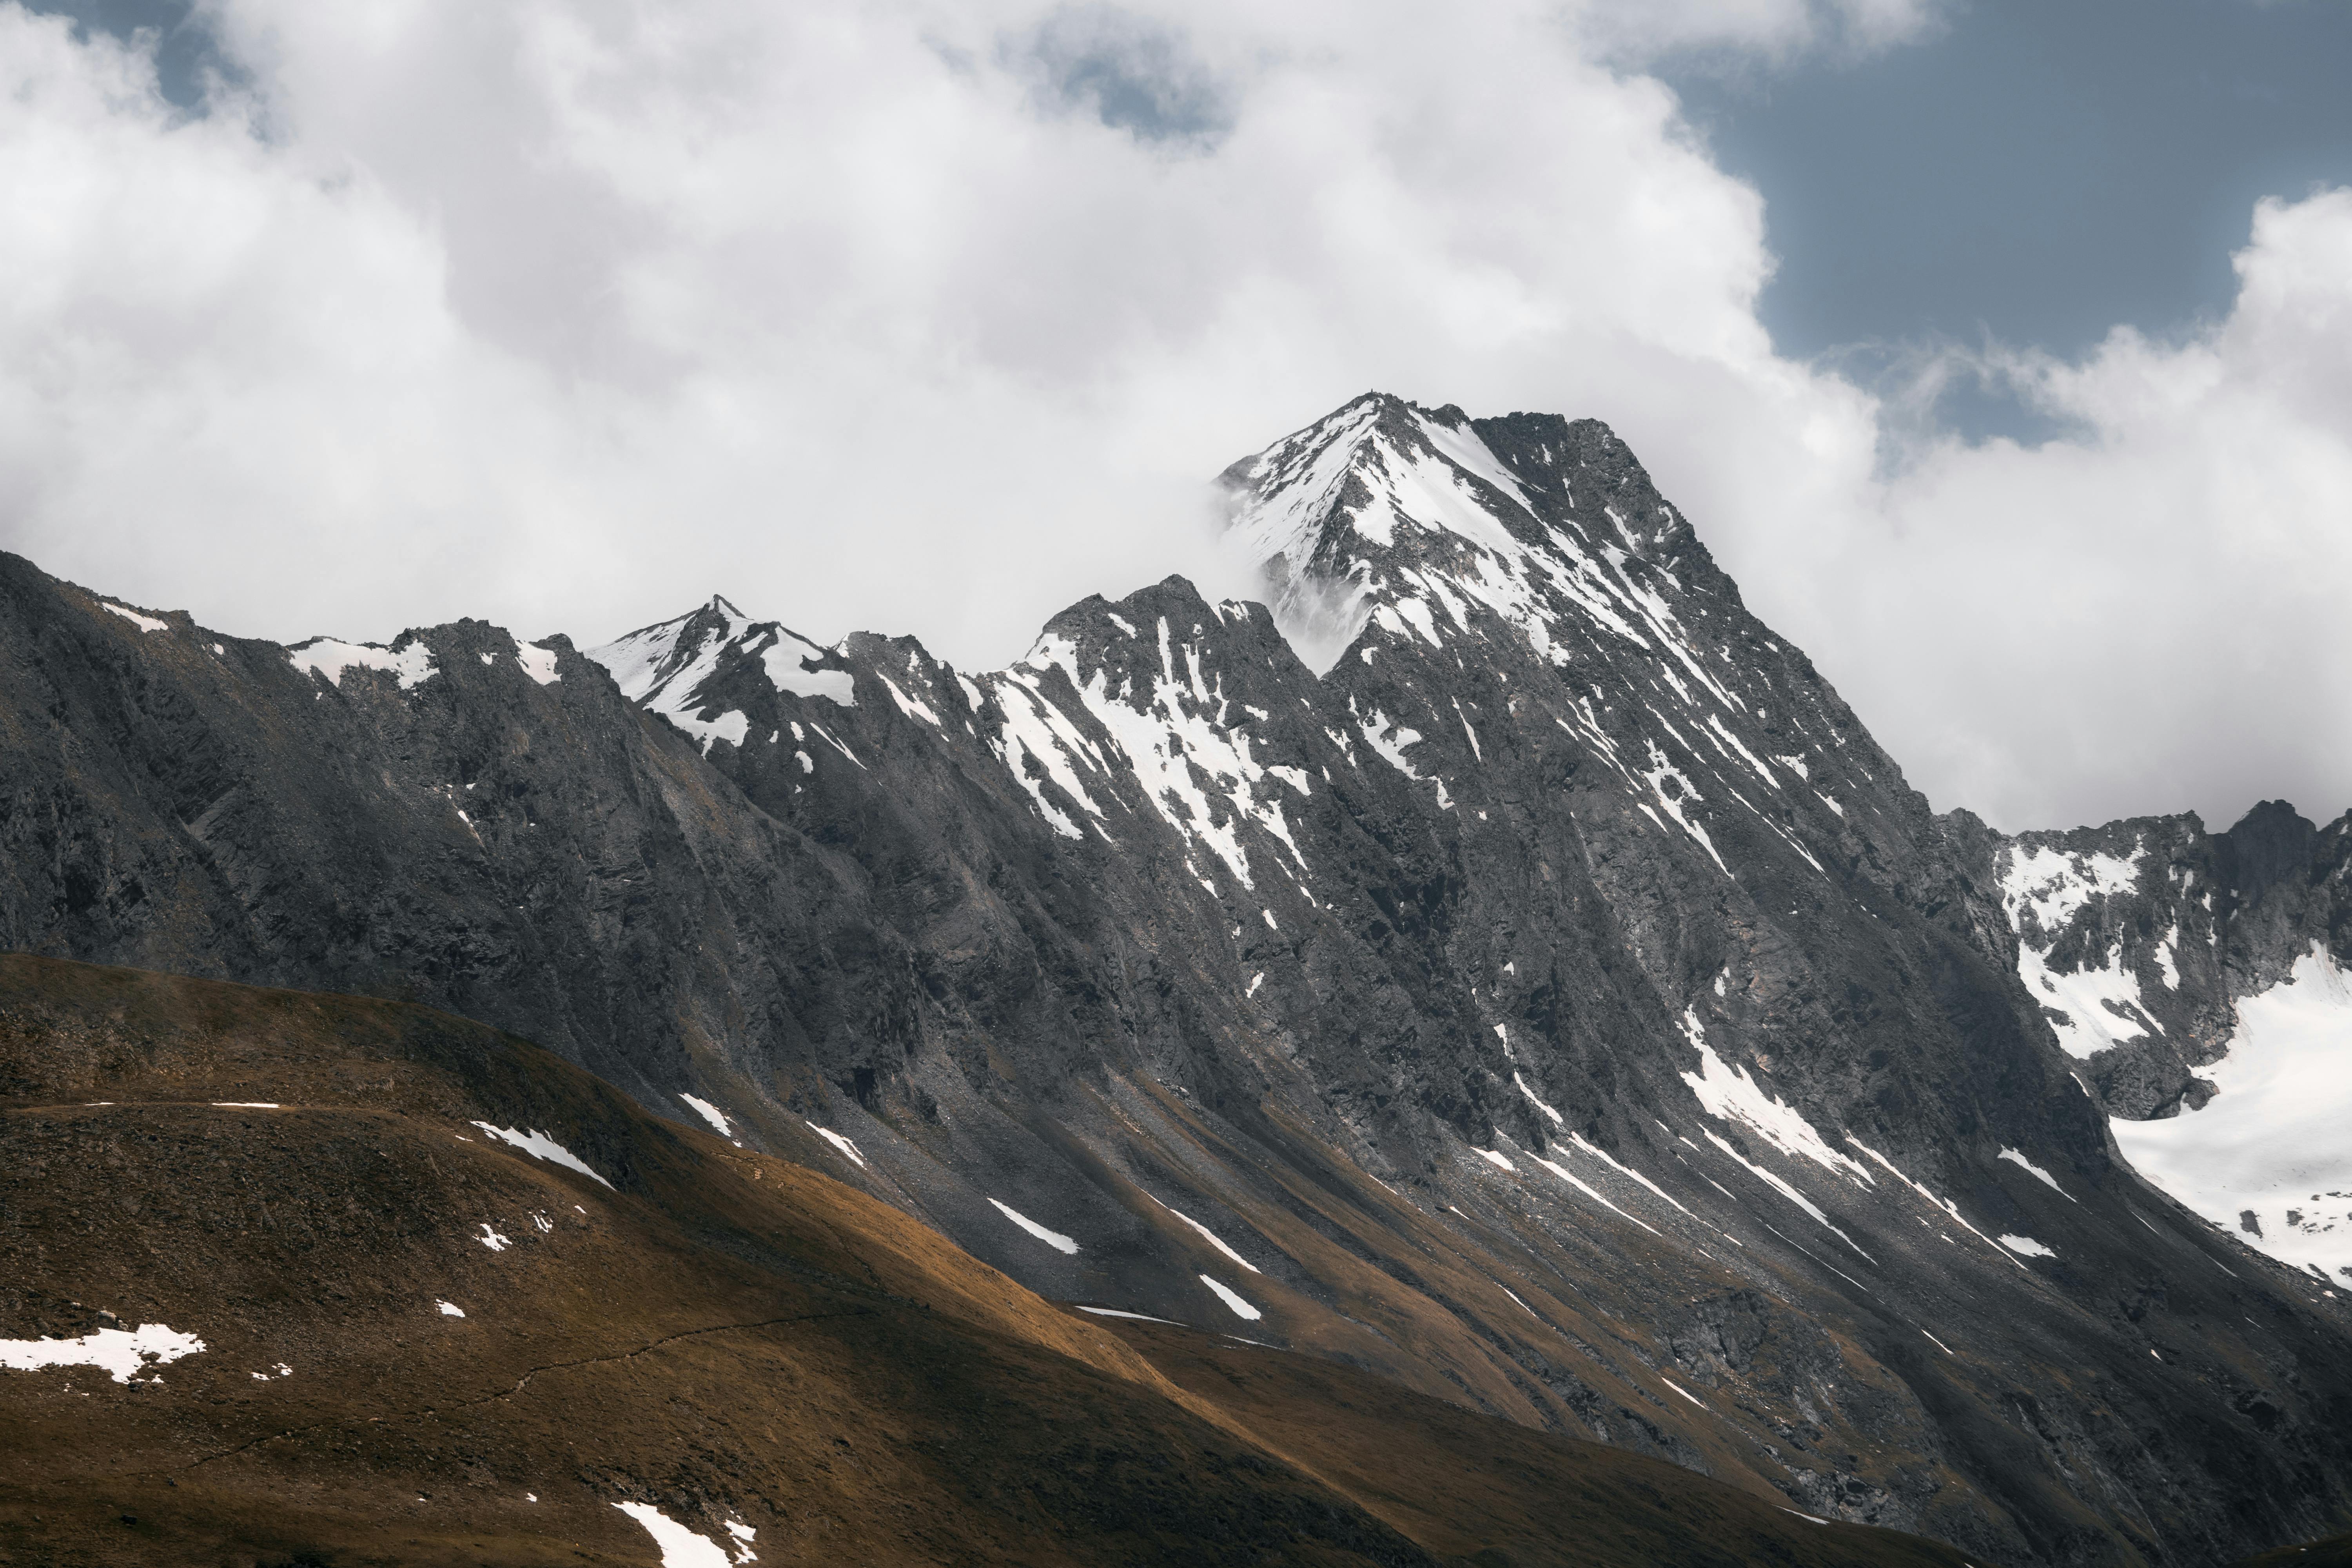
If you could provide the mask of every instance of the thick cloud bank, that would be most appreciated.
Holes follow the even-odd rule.
[[[1063,603],[1181,571],[1234,592],[1202,481],[1227,462],[1370,386],[1487,413],[1533,407],[1606,418],[1634,444],[1770,617],[1810,649],[1934,798],[2022,826],[2192,805],[2225,816],[2268,793],[2329,813],[2352,800],[2336,598],[2352,576],[2352,195],[2326,193],[2257,213],[2233,314],[2181,342],[2118,333],[2082,364],[2010,355],[1990,364],[2076,434],[2042,448],[1887,441],[1888,410],[1829,371],[1777,357],[1754,308],[1772,264],[1759,196],[1716,168],[1642,62],[1662,47],[1795,52],[1932,46],[1933,9],[1901,0],[1684,0],[1673,5],[956,5],[684,0],[664,5],[220,0],[207,16],[238,76],[192,117],[161,100],[150,54],[1,4],[0,542],[67,575],[250,635],[374,637],[464,613],[599,639],[718,592],[816,634],[908,629],[962,663],[1001,662]]]

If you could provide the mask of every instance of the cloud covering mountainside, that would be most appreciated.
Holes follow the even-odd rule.
[[[822,638],[860,625],[916,629],[965,665],[999,665],[1061,604],[1180,570],[1216,593],[1247,591],[1197,479],[1273,429],[1375,384],[1486,408],[1570,408],[1604,415],[1697,515],[1758,606],[1809,647],[1935,800],[2014,827],[2196,806],[2219,822],[2278,792],[2327,812],[2352,795],[2344,730],[2305,721],[2345,706],[2340,498],[2352,489],[2352,194],[2312,192],[2252,213],[2231,311],[2168,340],[2119,330],[2079,363],[1994,345],[1979,358],[2070,434],[2033,449],[1937,439],[1828,368],[1780,357],[1756,316],[1774,251],[1759,194],[1720,172],[1647,66],[1664,49],[1706,47],[1772,59],[1917,46],[1937,25],[1922,4],[1625,6],[737,5],[325,7],[224,0],[201,16],[234,71],[192,115],[161,99],[147,49],[0,5],[0,539],[60,572],[283,642],[470,614],[605,637],[730,583],[773,584],[772,609]]]

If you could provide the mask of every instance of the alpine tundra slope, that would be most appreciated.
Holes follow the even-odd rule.
[[[674,1120],[820,1171],[930,1226],[1025,1288],[1143,1337],[1160,1318],[1323,1358],[1485,1415],[1672,1461],[1819,1518],[1900,1527],[1999,1563],[2214,1563],[2350,1519],[2352,1178],[2334,1104],[2352,1078],[2336,915],[2347,834],[2268,805],[2218,837],[2189,816],[2008,838],[1961,811],[1937,817],[1805,658],[1753,617],[1686,521],[1605,426],[1528,414],[1486,420],[1369,395],[1225,472],[1234,540],[1265,566],[1268,604],[1208,603],[1181,579],[1070,607],[1006,670],[959,672],[908,638],[862,634],[823,647],[723,597],[587,653],[468,620],[371,645],[241,641],[6,563],[0,575],[5,943],[58,957],[418,1001],[530,1037]]]

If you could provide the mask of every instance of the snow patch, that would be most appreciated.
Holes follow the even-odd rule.
[[[613,1505],[644,1527],[654,1538],[662,1554],[662,1568],[730,1568],[730,1557],[724,1547],[672,1520],[649,1504],[623,1501]]]
[[[1244,1258],[1207,1226],[1155,1197],[1153,1201],[1176,1218],[1198,1233],[1218,1250],[1236,1264],[1252,1272],[1263,1272]]]
[[[1539,1156],[1529,1156],[1534,1162],[1612,1212],[1654,1235],[1661,1233],[1614,1204],[1597,1190],[1556,1163]]]
[[[471,1123],[484,1131],[534,1156],[585,1175],[612,1190],[612,1184],[542,1131],[497,1127],[486,1121],[478,1121]]]
[[[1263,1317],[1262,1311],[1229,1287],[1206,1274],[1202,1274],[1197,1277],[1232,1310],[1240,1318],[1249,1321],[1257,1321]]]
[[[63,1366],[94,1365],[108,1373],[116,1383],[128,1384],[136,1374],[207,1349],[204,1341],[193,1334],[181,1332],[159,1322],[131,1329],[104,1328],[74,1339],[0,1340],[0,1368],[30,1371]]]
[[[856,707],[854,675],[850,671],[835,668],[804,668],[803,647],[819,655],[824,652],[804,640],[779,629],[760,653],[763,670],[777,690],[805,698],[824,700],[840,707]],[[785,639],[788,636],[799,647],[788,646]]]
[[[2003,901],[2014,927],[2021,915],[2030,914],[2042,932],[2053,936],[2095,896],[2117,896],[2130,892],[2137,884],[2142,853],[2137,847],[2128,858],[2099,853],[2070,854],[2050,847],[2011,846],[2007,852],[2009,863],[2001,879]]]
[[[2071,1194],[2066,1194],[2049,1172],[2034,1164],[2020,1151],[2003,1147],[1997,1158],[2015,1163],[2056,1192],[2073,1201]]]
[[[1172,1326],[1184,1326],[1171,1320],[1114,1309],[1087,1306],[1079,1306],[1077,1310],[1094,1316],[1163,1323]]]
[[[1073,1238],[1052,1230],[1029,1218],[1001,1201],[992,1197],[988,1200],[1008,1219],[1033,1237],[1063,1253],[1073,1255],[1079,1251],[1079,1246]]]
[[[2098,962],[2062,974],[2052,967],[2047,957],[2066,928],[2094,898],[2121,897],[2136,888],[2145,851],[2137,846],[2127,858],[2096,852],[2070,854],[2046,847],[2009,847],[2001,884],[2004,908],[2019,938],[2019,973],[2030,994],[2042,1007],[2067,1054],[2079,1059],[2156,1032],[2156,1025],[2144,1010],[2137,980],[2123,967],[2120,942],[2109,942]],[[2158,956],[2168,985],[2178,983],[2169,939]]]
[[[1108,734],[1151,805],[1182,838],[1216,853],[1245,889],[1255,889],[1252,865],[1239,833],[1244,823],[1254,823],[1282,846],[1288,861],[1281,869],[1302,885],[1307,869],[1286,815],[1286,795],[1311,793],[1305,771],[1292,766],[1270,768],[1255,756],[1256,742],[1247,728],[1235,726],[1223,673],[1204,668],[1202,645],[1196,641],[1178,641],[1164,616],[1156,626],[1159,674],[1123,678],[1114,691],[1108,667],[1083,670],[1076,644],[1056,635],[1041,637],[1025,659],[998,679],[1029,689],[1045,707],[1034,670],[1060,667],[1086,709]],[[1107,766],[1102,753],[1070,727],[1071,752],[1090,757],[1097,769]]]
[[[339,688],[345,673],[353,667],[394,673],[400,689],[410,690],[437,673],[436,660],[429,648],[420,640],[413,637],[390,648],[372,644],[351,644],[320,637],[287,648],[288,658],[295,668],[323,677],[329,684]]]
[[[1539,1098],[1519,1073],[1515,1070],[1512,1080],[1522,1095],[1550,1119],[1555,1125],[1564,1128],[1566,1124],[1561,1113]]]
[[[436,1306],[441,1315],[459,1319],[467,1318],[467,1314],[463,1310],[446,1300],[436,1300]]]
[[[557,651],[552,649],[518,641],[515,645],[515,653],[519,665],[533,681],[543,686],[560,682],[561,677],[557,669]]]
[[[2024,1266],[2000,1250],[1996,1244],[1967,1221],[1960,1214],[1956,1203],[1937,1194],[1926,1185],[1905,1173],[1883,1154],[1848,1131],[1846,1140],[1897,1179],[1912,1189],[1947,1217],[2010,1262],[2021,1269]]]
[[[2029,1237],[2004,1233],[1998,1237],[2000,1245],[2022,1256],[2055,1258],[2056,1252]]]
[[[1824,1211],[1783,1178],[1748,1159],[1712,1129],[1701,1129],[1702,1133],[1717,1150],[1783,1195],[1859,1254],[1874,1264],[1874,1259],[1841,1229],[1830,1221]]]
[[[722,1137],[731,1140],[735,1138],[727,1115],[711,1103],[691,1094],[680,1094],[678,1098],[696,1111]]]
[[[845,1156],[862,1168],[866,1166],[866,1159],[851,1139],[834,1131],[819,1126],[812,1121],[804,1121],[806,1125]]]
[[[877,673],[877,677],[882,682],[887,694],[905,715],[929,723],[937,728],[944,727],[936,712],[927,704],[918,699],[908,697],[886,675]]]
[[[2063,1050],[2079,1060],[2156,1032],[2156,1026],[2142,1008],[2138,982],[2123,968],[2119,943],[2112,945],[2103,964],[2062,974],[2050,969],[2044,955],[2020,935],[2019,973],[2027,988],[2042,1008]]]
[[[1646,742],[1653,767],[1643,775],[1659,804],[1688,837],[1704,848],[1727,878],[1731,874],[1703,826],[1692,819],[1685,805],[1704,801],[1686,776],[1670,762],[1654,741]],[[1664,786],[1667,778],[1675,781],[1676,791],[1670,795]]]
[[[1784,1154],[1807,1159],[1864,1187],[1875,1184],[1864,1165],[1832,1147],[1801,1113],[1764,1090],[1744,1068],[1725,1063],[1712,1049],[1694,1009],[1686,1008],[1682,1020],[1683,1032],[1700,1054],[1700,1071],[1679,1074],[1704,1109],[1717,1119],[1747,1126]]]
[[[150,634],[168,629],[168,623],[163,620],[145,616],[127,607],[109,602],[100,601],[100,607],[131,622],[143,633]]]

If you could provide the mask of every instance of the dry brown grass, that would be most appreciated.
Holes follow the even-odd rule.
[[[17,1563],[531,1564],[656,1562],[653,1541],[612,1504],[642,1500],[710,1536],[730,1517],[756,1528],[761,1568],[787,1563],[1950,1563],[1954,1553],[1892,1532],[1814,1525],[1686,1471],[1475,1415],[1317,1357],[1226,1346],[1208,1336],[1087,1321],[1031,1294],[904,1215],[813,1171],[651,1117],[604,1084],[518,1038],[411,1005],[0,957],[0,1339],[90,1332],[101,1310],[201,1334],[207,1348],[127,1387],[88,1367],[0,1372],[0,1558]],[[617,1191],[486,1138],[474,1121],[551,1131]]]

